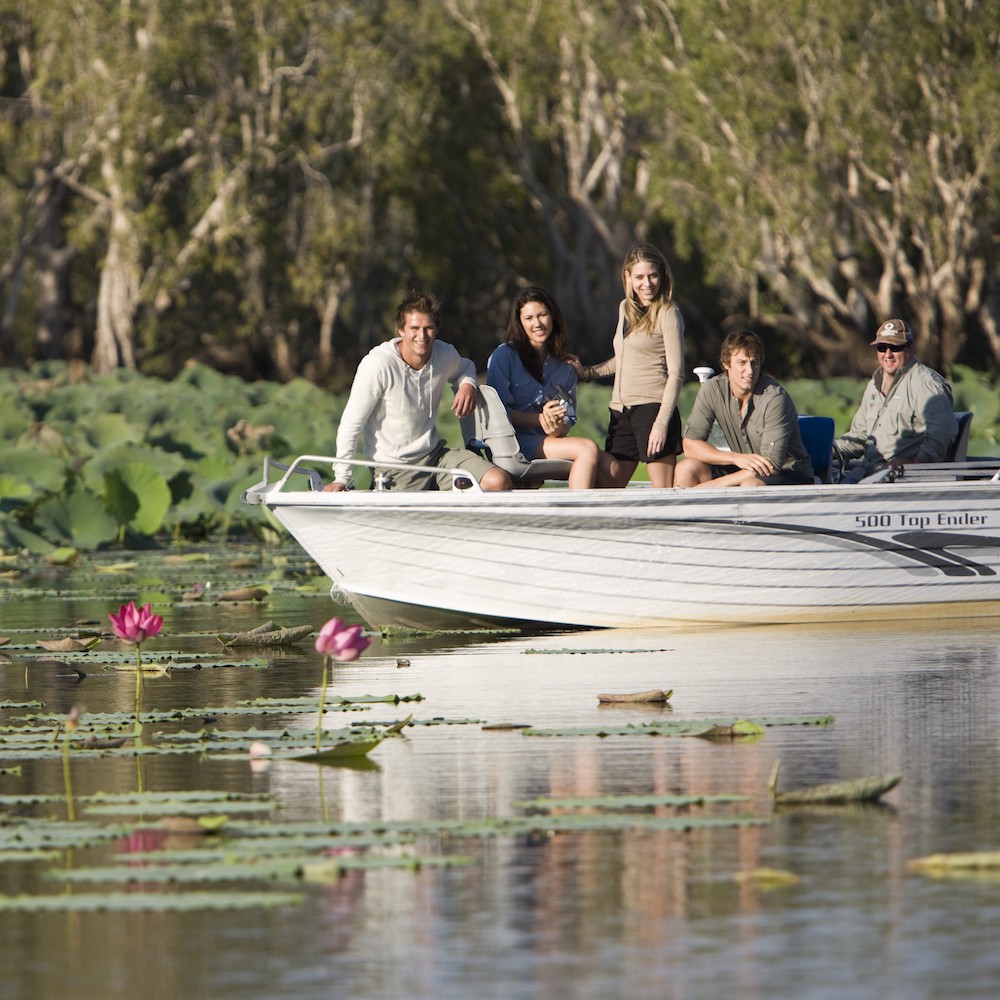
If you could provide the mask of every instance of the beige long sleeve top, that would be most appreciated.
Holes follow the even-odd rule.
[[[585,368],[585,374],[589,379],[615,375],[610,408],[617,410],[646,403],[660,403],[660,408],[654,424],[664,432],[676,407],[684,380],[684,320],[679,308],[674,304],[661,316],[656,327],[650,332],[626,332],[625,299],[619,304],[619,318],[613,341],[614,356],[601,364]]]

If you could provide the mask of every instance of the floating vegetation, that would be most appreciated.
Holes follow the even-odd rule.
[[[157,862],[137,866],[133,863],[104,867],[51,870],[48,874],[50,878],[73,884],[190,884],[278,880],[287,881],[334,881],[350,870],[399,869],[415,872],[428,867],[457,867],[472,864],[471,857],[458,855],[422,857],[404,854],[395,856],[354,855],[319,859],[299,856],[259,858],[240,860],[215,859],[204,864]]]
[[[217,600],[221,602],[260,602],[270,595],[270,591],[262,587],[242,587],[236,589],[224,592],[219,595]]]
[[[194,653],[176,650],[170,651],[143,652],[142,668],[144,673],[164,673],[173,670],[231,667],[248,667],[254,669],[266,669],[270,664],[265,658],[257,657],[241,660],[225,659],[217,654]],[[136,658],[134,653],[121,651],[75,651],[60,653],[60,660],[66,663],[80,664],[93,670],[136,671]],[[50,654],[34,651],[29,647],[11,647],[12,652],[15,648],[21,660],[29,663],[50,660]]]
[[[648,653],[660,653],[673,652],[673,649],[667,648],[626,649],[606,648],[576,649],[571,648],[551,649],[527,648],[523,652],[528,655],[564,655],[568,654],[579,655],[591,655],[595,654],[608,655],[613,655]]]
[[[828,725],[834,721],[833,716],[763,718],[755,721],[734,718],[691,720],[658,720],[642,723],[631,723],[618,726],[606,725],[552,729],[529,728],[522,731],[527,736],[597,736],[601,737],[645,735],[660,736],[698,736],[711,738],[723,734],[730,736],[758,735],[764,729],[777,726]]]
[[[763,725],[748,720],[742,719],[729,724],[721,724],[710,727],[704,731],[692,734],[699,738],[711,740],[738,740],[745,742],[761,737],[764,733]]]
[[[276,625],[272,621],[268,621],[263,624],[252,629],[238,633],[221,633],[217,635],[218,640],[226,647],[251,645],[256,646],[276,646],[289,645],[308,636],[314,631],[312,625],[308,624],[284,628]]]
[[[344,836],[371,833],[403,834],[418,837],[435,836],[452,840],[464,838],[484,839],[507,836],[545,835],[559,833],[603,831],[659,831],[682,832],[700,829],[771,825],[771,818],[746,814],[722,816],[684,815],[669,816],[625,811],[586,813],[536,813],[479,819],[446,819],[319,822],[268,824],[234,824],[226,830],[229,836],[243,838],[257,835],[270,837],[281,834],[289,836]]]
[[[91,638],[85,641],[70,637],[66,637],[56,640],[38,640],[37,645],[46,651],[62,653],[69,652],[87,652],[102,641],[98,638]]]
[[[765,867],[760,867],[738,872],[733,876],[733,880],[739,884],[748,884],[766,890],[774,889],[798,884],[801,880],[800,876],[790,871]]]
[[[339,741],[332,744],[320,747],[306,754],[296,755],[291,759],[303,762],[323,764],[336,763],[342,760],[365,756],[381,742],[383,737],[374,735],[366,738],[358,738]]]
[[[18,864],[18,887],[33,878],[40,888],[32,895],[0,897],[0,910],[111,912],[217,910],[295,905],[303,901],[306,885],[333,882],[351,871],[392,870],[403,872],[470,864],[467,848],[498,838],[545,839],[597,833],[668,833],[766,826],[774,817],[753,815],[746,795],[678,793],[545,797],[513,802],[514,815],[355,820],[328,817],[327,810],[340,799],[340,788],[327,800],[323,783],[335,784],[328,766],[358,772],[379,770],[377,747],[397,736],[415,744],[428,727],[476,726],[486,731],[542,736],[676,735],[720,739],[753,739],[775,725],[827,725],[832,717],[674,720],[562,729],[536,729],[526,722],[496,721],[407,712],[426,701],[421,693],[340,694],[340,679],[317,706],[315,680],[307,674],[286,694],[291,674],[221,679],[203,687],[201,677],[176,674],[211,667],[268,668],[272,662],[301,666],[294,643],[310,641],[313,625],[260,622],[259,604],[282,592],[291,607],[306,584],[296,578],[316,571],[299,557],[231,560],[225,554],[79,555],[73,574],[74,589],[52,589],[52,601],[82,601],[167,613],[181,602],[195,602],[186,621],[203,631],[160,632],[155,643],[145,643],[137,673],[136,634],[113,640],[101,609],[86,608],[92,618],[56,629],[13,629],[3,650],[17,665],[2,676],[25,695],[0,704],[0,774],[18,776],[24,760],[32,781],[4,780],[0,797],[0,860]],[[144,782],[180,772],[201,784],[224,769],[227,786],[298,790],[291,803],[265,792],[228,792],[215,789],[145,791]],[[597,695],[598,705],[664,706],[672,690],[627,691]],[[136,674],[135,709],[122,709],[121,683],[95,683],[95,674],[113,678],[120,670]],[[27,695],[36,682],[61,710],[84,693],[94,704],[57,712]],[[527,650],[547,654],[665,653],[666,649]],[[317,820],[298,821],[299,811],[311,798],[297,793],[314,781]],[[381,666],[409,667],[410,646],[398,644]],[[370,640],[327,622],[328,639],[350,632],[359,654]],[[518,634],[517,629],[455,630],[457,635]],[[149,671],[173,678],[142,688]],[[64,571],[46,569],[46,581],[65,579]],[[602,712],[592,703],[589,718],[624,713]],[[279,697],[249,697],[259,691],[282,691]],[[315,651],[335,658],[340,646]],[[98,786],[135,791],[92,792]],[[61,760],[63,784],[54,781]],[[643,716],[670,714],[647,708]],[[50,780],[35,780],[47,767]],[[168,757],[189,755],[175,765]]]
[[[188,912],[200,910],[238,910],[300,905],[305,899],[300,893],[240,891],[223,892],[144,893],[138,892],[115,893],[0,896],[0,912]]]
[[[619,809],[634,809],[664,806],[676,808],[714,804],[748,801],[751,797],[746,795],[724,793],[707,795],[687,794],[664,794],[549,797],[545,796],[530,800],[521,800],[513,803],[517,808],[532,809],[561,809],[584,808]]]
[[[864,778],[835,783],[823,784],[795,790],[780,792],[776,789],[780,761],[776,760],[772,768],[768,786],[776,805],[805,805],[814,804],[833,805],[876,801],[899,783],[901,779],[901,775],[868,776]]]
[[[906,864],[909,870],[938,878],[987,880],[992,881],[1000,880],[1000,849],[987,851],[940,853],[912,859]]]

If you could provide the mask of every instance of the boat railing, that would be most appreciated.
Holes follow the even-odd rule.
[[[424,471],[437,475],[446,474],[451,476],[453,490],[468,492],[483,492],[481,486],[468,471],[456,468],[426,466],[380,460],[376,463],[365,459],[342,459],[331,456],[315,455],[300,455],[287,465],[268,456],[264,458],[263,477],[260,482],[248,488],[242,495],[242,501],[251,504],[262,504],[267,502],[267,496],[282,492],[292,477],[296,475],[304,475],[308,477],[310,492],[321,492],[324,488],[323,480],[319,471],[311,467],[304,467],[304,463],[320,463],[330,466],[350,465],[371,470],[373,479],[372,490],[377,492],[385,490],[383,469],[398,469],[408,471]],[[277,470],[283,473],[281,477],[271,482],[272,470]]]
[[[970,457],[961,461],[936,463],[913,463],[897,466],[892,464],[861,480],[860,484],[881,484],[897,482],[908,482],[987,481],[993,483],[1000,483],[1000,457]]]

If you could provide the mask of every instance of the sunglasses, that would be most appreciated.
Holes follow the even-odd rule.
[[[909,345],[895,345],[880,343],[875,345],[876,353],[883,353],[888,351],[894,354],[901,353],[905,351]]]

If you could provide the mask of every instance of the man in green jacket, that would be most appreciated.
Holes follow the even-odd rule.
[[[834,452],[845,464],[841,482],[855,482],[887,466],[944,461],[958,433],[958,426],[953,410],[952,391],[944,377],[916,359],[913,332],[902,319],[889,319],[879,327],[872,344],[876,351],[879,366],[866,387],[861,403],[848,432],[834,442]]]

